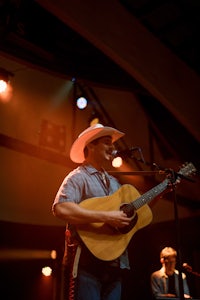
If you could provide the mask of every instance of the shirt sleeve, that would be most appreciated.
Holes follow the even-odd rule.
[[[83,184],[81,178],[78,177],[80,176],[66,176],[66,177],[63,181],[57,193],[54,201],[52,207],[52,211],[54,212],[55,205],[59,203],[70,202],[77,203],[77,205],[81,201],[83,193],[82,191],[83,189]]]
[[[183,286],[184,294],[190,295],[190,293],[187,281],[186,276],[183,276]]]
[[[165,292],[164,290],[164,286],[162,280],[162,278],[158,272],[154,272],[151,276],[151,287],[152,293],[155,298],[161,297]]]

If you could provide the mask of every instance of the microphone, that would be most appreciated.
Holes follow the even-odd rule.
[[[119,157],[125,158],[126,157],[132,158],[133,156],[133,152],[137,150],[137,151],[139,150],[140,152],[140,148],[138,147],[131,147],[133,148],[122,150],[114,150],[112,151],[112,155],[114,158]]]
[[[186,263],[183,263],[182,266],[186,271],[191,272],[192,272],[192,267]]]
[[[200,277],[200,273],[199,273],[195,271],[193,271],[192,267],[186,263],[183,263],[182,266],[186,271],[196,276]]]

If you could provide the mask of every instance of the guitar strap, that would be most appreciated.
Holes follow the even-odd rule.
[[[76,278],[77,276],[78,267],[81,251],[81,247],[82,246],[78,245],[76,251],[73,265],[72,274],[73,278]]]
[[[65,251],[63,259],[64,273],[64,285],[63,289],[64,299],[67,300],[74,300],[75,298],[75,290],[78,267],[81,251],[81,247],[77,240],[73,238],[72,239],[71,233],[69,229],[66,229],[65,234]]]

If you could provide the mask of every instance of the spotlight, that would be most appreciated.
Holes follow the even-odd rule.
[[[82,109],[86,108],[88,103],[87,99],[83,96],[79,97],[78,97],[76,101],[76,104],[78,108],[82,110]]]
[[[0,93],[2,93],[6,91],[9,81],[10,76],[14,76],[14,74],[2,68],[0,68]]]
[[[97,124],[100,122],[98,117],[93,118],[90,122],[90,126]]]
[[[7,87],[7,82],[1,79],[0,80],[0,93],[6,92],[5,91]]]
[[[77,107],[81,110],[85,109],[87,107],[89,100],[88,102],[87,93],[85,91],[84,87],[79,83],[75,77],[73,77],[71,81],[73,82],[74,86],[74,102],[75,102]]]
[[[121,157],[117,157],[113,159],[112,164],[113,167],[118,168],[122,166],[123,162],[122,158]]]
[[[56,250],[52,250],[51,253],[51,257],[54,261],[57,257],[57,253]]]
[[[47,277],[51,276],[52,274],[52,268],[48,266],[46,266],[42,268],[42,274]]]

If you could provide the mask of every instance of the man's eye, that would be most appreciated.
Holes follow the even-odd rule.
[[[109,140],[108,142],[105,142],[105,145],[112,146],[112,144]]]

